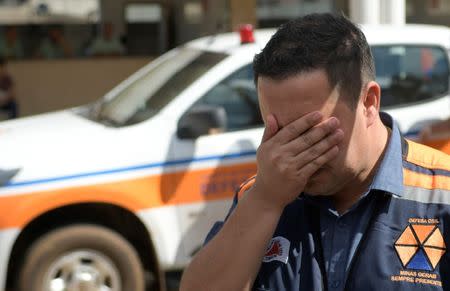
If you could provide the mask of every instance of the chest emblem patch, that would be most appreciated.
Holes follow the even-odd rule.
[[[286,264],[288,260],[289,254],[290,245],[290,241],[283,237],[279,236],[272,238],[268,246],[265,254],[262,261],[265,262],[270,262],[276,260],[282,262]]]
[[[409,270],[426,271],[434,271],[440,260],[446,251],[446,246],[441,232],[438,227],[438,221],[423,219],[410,223],[404,230],[400,236],[395,242],[394,246],[400,260],[404,268]]]

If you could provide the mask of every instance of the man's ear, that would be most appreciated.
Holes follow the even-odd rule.
[[[379,117],[380,105],[381,90],[379,84],[374,81],[369,81],[366,86],[365,90],[363,90],[363,94],[362,98],[363,112],[367,122],[367,127],[373,124],[375,120]]]

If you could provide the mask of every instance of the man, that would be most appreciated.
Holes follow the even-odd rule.
[[[423,127],[419,133],[419,137],[418,140],[424,144],[429,145],[442,151],[450,155],[450,118],[434,122]]]
[[[118,37],[115,37],[113,24],[107,21],[102,27],[102,34],[93,41],[93,43],[89,49],[89,53],[94,56],[104,57],[119,56],[124,54],[125,50]]]
[[[9,120],[18,116],[18,106],[15,97],[14,83],[7,69],[7,63],[6,59],[0,56],[0,114],[5,114]]]
[[[3,41],[0,41],[0,55],[7,59],[12,60],[20,59],[24,57],[24,53],[22,44],[20,38],[19,39],[17,28],[14,26],[9,26],[11,27],[6,27],[5,31],[5,35]]]
[[[289,22],[281,27],[254,61],[254,72],[265,129],[262,141],[257,153],[258,174],[240,188],[225,223],[216,223],[208,237],[205,245],[185,271],[181,284],[181,290],[422,290],[450,288],[450,260],[446,250],[450,219],[450,158],[443,153],[403,139],[391,117],[380,113],[380,86],[375,82],[374,65],[368,44],[362,32],[345,17],[326,14],[314,14]]]
[[[62,29],[59,27],[50,27],[48,31],[48,36],[42,40],[38,50],[36,56],[40,58],[51,59],[55,59],[68,58],[73,56],[73,52],[72,48],[65,38]]]

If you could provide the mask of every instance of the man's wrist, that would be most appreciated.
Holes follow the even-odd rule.
[[[285,205],[273,199],[266,199],[272,195],[276,195],[276,193],[268,193],[268,189],[257,183],[256,183],[246,192],[245,198],[249,200],[253,206],[261,210],[265,213],[274,215],[280,217],[284,209]]]

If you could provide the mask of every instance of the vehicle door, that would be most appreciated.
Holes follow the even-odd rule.
[[[171,193],[180,193],[186,203],[177,208],[180,228],[182,235],[178,257],[190,258],[201,246],[207,233],[215,221],[223,220],[231,204],[231,200],[237,187],[256,172],[255,154],[262,134],[262,121],[258,105],[257,95],[253,81],[253,71],[250,63],[234,71],[200,97],[183,115],[179,121],[178,133],[173,142],[173,147],[183,149],[183,156],[192,156],[188,169],[175,174],[170,181]],[[216,110],[225,118],[222,124],[215,127],[209,128],[197,137],[190,137],[182,134],[183,121],[191,112],[206,109],[206,113]],[[188,150],[192,154],[185,154]]]

